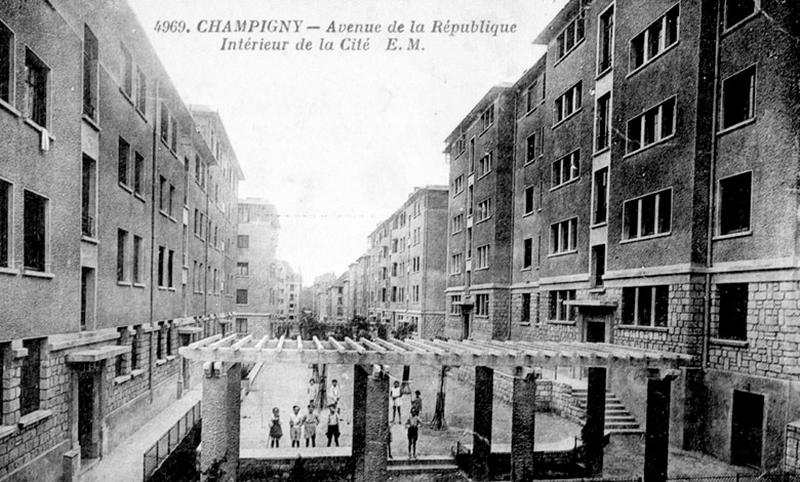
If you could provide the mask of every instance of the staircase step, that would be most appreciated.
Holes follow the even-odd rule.
[[[387,467],[388,473],[407,475],[415,475],[432,473],[453,472],[458,472],[459,470],[458,466],[454,464],[426,464],[424,465],[408,464],[402,465],[392,465]]]
[[[413,465],[417,466],[438,465],[455,465],[454,457],[432,456],[421,456],[416,459],[408,459],[404,452],[403,454],[396,458],[392,458],[387,461],[388,466],[394,466]]]
[[[605,431],[606,434],[623,435],[640,435],[645,433],[641,428],[622,428],[610,429],[606,428]]]

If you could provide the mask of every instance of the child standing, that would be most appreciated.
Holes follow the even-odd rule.
[[[416,446],[418,438],[418,433],[420,422],[417,410],[415,409],[411,409],[409,418],[406,423],[407,430],[409,459],[416,459]]]
[[[393,424],[396,418],[398,424],[402,424],[401,409],[402,401],[401,397],[402,397],[401,389],[399,381],[395,381],[390,391],[392,411],[392,422]]]
[[[282,436],[282,430],[280,422],[279,413],[279,409],[275,406],[272,411],[273,417],[270,423],[269,428],[270,448],[279,448],[279,441]]]
[[[340,387],[337,380],[333,378],[329,392],[330,400],[330,404],[334,405],[337,409],[338,413],[340,411],[339,400],[340,402],[341,394]]]
[[[334,440],[336,446],[339,447],[339,438],[340,434],[339,425],[339,417],[335,405],[331,404],[329,407],[330,412],[328,416],[328,422],[326,436],[327,434],[327,446],[330,447],[332,439]]]
[[[318,392],[318,386],[317,386],[314,378],[310,378],[307,390],[307,396],[310,404],[315,404]]]
[[[303,416],[299,413],[301,408],[297,405],[294,405],[292,409],[293,411],[289,418],[290,430],[291,446],[300,448],[300,441],[302,425],[302,420]]]
[[[308,447],[315,447],[315,441],[317,425],[319,423],[319,419],[314,410],[313,404],[308,404],[308,412],[302,417],[302,422],[305,438],[305,446]]]
[[[422,403],[421,394],[419,390],[415,390],[415,397],[411,402],[411,409],[416,410],[418,416],[421,416],[422,410]]]

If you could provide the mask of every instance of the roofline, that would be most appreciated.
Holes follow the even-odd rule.
[[[488,103],[493,102],[495,99],[514,86],[510,83],[501,83],[493,86],[489,89],[473,107],[465,117],[460,121],[458,125],[446,138],[444,142],[448,145],[470,125],[479,112],[483,110]]]
[[[561,30],[566,21],[576,15],[579,8],[584,0],[569,0],[568,2],[555,16],[539,34],[534,38],[533,43],[540,45],[547,45]]]

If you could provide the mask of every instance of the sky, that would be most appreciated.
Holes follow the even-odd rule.
[[[367,249],[367,237],[377,224],[399,208],[416,186],[449,184],[443,141],[493,84],[516,81],[545,51],[531,42],[567,0],[226,0],[128,0],[185,102],[211,106],[219,112],[246,178],[240,185],[240,197],[263,197],[277,206],[281,226],[278,255],[302,273],[306,286],[318,275],[332,271],[339,275]],[[302,20],[300,33],[248,34],[198,33],[198,21],[250,19]],[[435,21],[462,23],[479,20],[516,25],[516,32],[496,35],[431,33]],[[221,51],[223,37],[290,41],[285,51]],[[332,22],[341,25],[352,23],[380,23],[384,30],[377,34],[342,34],[326,32]],[[408,37],[419,37],[421,50],[386,51],[387,38],[398,37],[404,46]],[[154,31],[158,20],[183,20],[189,32],[179,34]],[[409,27],[411,20],[426,27],[425,34],[389,33],[385,31],[394,20]],[[339,48],[343,38],[370,38],[370,50],[346,51]],[[294,45],[303,37],[314,44],[312,51],[297,51]],[[320,37],[335,42],[334,51],[319,51]],[[308,26],[320,26],[320,30],[306,30]]]

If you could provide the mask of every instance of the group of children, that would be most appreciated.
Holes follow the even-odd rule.
[[[316,447],[316,439],[317,427],[320,422],[320,417],[315,410],[315,406],[317,398],[317,388],[315,380],[312,378],[309,383],[307,394],[309,401],[306,413],[300,414],[300,405],[293,405],[289,420],[291,447],[301,447],[300,440],[304,435],[306,447]],[[340,430],[339,426],[340,420],[340,409],[339,404],[341,397],[341,388],[334,378],[328,391],[329,400],[326,433],[327,439],[327,446],[331,446],[332,441],[338,448],[339,444]],[[278,448],[280,439],[284,436],[280,418],[280,410],[275,406],[272,410],[273,416],[269,424],[269,434],[270,448]]]

